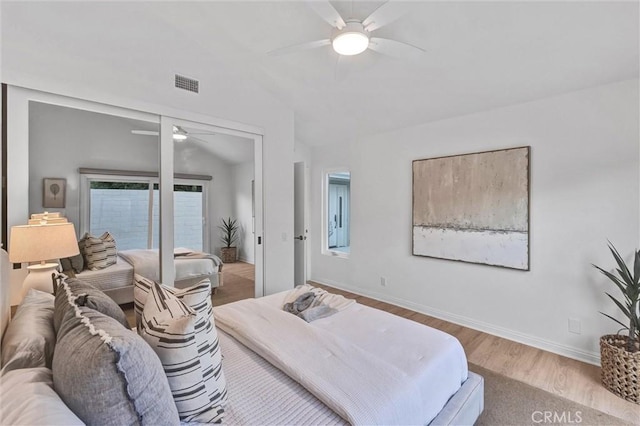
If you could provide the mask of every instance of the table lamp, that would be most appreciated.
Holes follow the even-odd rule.
[[[45,224],[12,226],[9,244],[9,261],[15,263],[40,262],[27,267],[29,272],[23,283],[23,295],[31,288],[51,293],[53,289],[51,274],[55,271],[58,265],[57,263],[46,263],[47,260],[57,259],[77,255],[79,251],[74,225],[70,223],[46,223]]]

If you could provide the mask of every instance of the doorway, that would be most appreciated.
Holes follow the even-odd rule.
[[[294,257],[294,286],[306,284],[307,278],[307,241],[308,231],[306,217],[306,201],[305,197],[306,173],[306,167],[304,162],[296,162],[294,165]]]

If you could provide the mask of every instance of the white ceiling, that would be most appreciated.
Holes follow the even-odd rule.
[[[197,156],[197,151],[204,150],[216,156],[227,163],[235,165],[254,161],[254,144],[253,140],[237,136],[205,131],[198,129],[187,127],[182,127],[187,133],[187,139],[183,141],[174,141],[183,151],[186,149],[192,152],[195,150]],[[160,127],[158,124],[126,118],[120,118],[124,126],[127,126],[130,131],[153,131],[158,132]],[[137,135],[140,141],[158,141],[158,136]]]
[[[70,56],[91,56],[92,60],[129,67],[142,75],[156,75],[162,69],[200,78],[205,86],[207,76],[201,72],[203,66],[226,66],[255,81],[295,111],[295,139],[311,145],[344,142],[355,138],[408,126],[524,102],[602,84],[639,77],[638,2],[456,2],[415,1],[402,4],[407,11],[401,18],[375,32],[376,36],[408,42],[427,50],[420,60],[402,61],[369,51],[356,57],[340,58],[328,47],[276,57],[266,55],[269,50],[329,37],[332,29],[303,2],[268,1],[258,2],[232,2],[82,3],[15,4],[3,7],[3,24],[29,29],[27,22],[15,23],[21,18],[28,22],[29,11],[46,9],[52,42],[63,43]],[[344,17],[364,18],[383,2],[331,2]],[[181,47],[170,55],[156,47],[163,43]],[[87,50],[89,42],[96,50]]]

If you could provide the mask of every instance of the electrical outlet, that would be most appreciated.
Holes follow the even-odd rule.
[[[380,284],[382,287],[386,287],[387,285],[387,281],[386,277],[381,277],[380,280]]]
[[[581,323],[579,319],[573,318],[569,318],[568,321],[568,331],[575,334],[581,334]]]

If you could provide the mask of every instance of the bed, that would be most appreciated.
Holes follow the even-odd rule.
[[[154,249],[147,250],[141,249],[134,250],[123,250],[118,252],[115,264],[97,271],[87,270],[75,274],[76,277],[102,290],[119,304],[134,302],[133,291],[134,275],[138,274],[155,281],[159,281],[159,251]],[[205,278],[209,278],[214,289],[223,285],[222,272],[223,262],[216,256],[211,254],[198,252],[185,248],[176,248],[174,252],[176,277],[174,285],[180,289],[192,285]]]
[[[312,425],[355,424],[401,424],[472,425],[483,410],[484,383],[481,376],[468,371],[465,354],[457,339],[447,334],[403,318],[349,301],[338,300],[333,315],[307,323],[282,310],[283,303],[291,297],[290,291],[257,299],[250,299],[213,308],[228,396],[222,424],[247,425],[307,424]],[[133,376],[124,374],[105,358],[89,355],[88,362],[108,362],[95,370],[77,366],[83,360],[77,349],[64,348],[68,340],[52,334],[58,306],[52,295],[32,290],[21,304],[3,340],[3,369],[0,373],[0,424],[83,424],[78,414],[62,400],[56,380],[56,369],[62,367],[71,372],[68,377],[75,381],[86,375],[86,384],[98,386],[95,376],[96,372],[113,370],[114,379],[130,378],[124,389],[141,385],[131,381]],[[137,346],[147,344],[137,334],[102,314],[104,307],[95,311],[82,307],[78,312],[84,319],[68,330],[82,331],[109,320],[114,328],[105,335],[102,329],[95,329],[80,340],[83,346],[100,347],[103,341],[131,336],[128,354]],[[79,393],[80,401],[90,407],[90,399],[97,399],[102,406],[107,394],[103,388]],[[147,391],[144,385],[138,397],[157,403],[163,394]],[[155,406],[161,419],[157,424],[178,424],[163,417],[166,405]],[[47,352],[53,352],[53,367],[46,362]],[[98,302],[98,294],[80,299]],[[319,346],[308,343],[319,337],[323,338]],[[67,313],[62,315],[65,321],[77,321]],[[148,364],[152,359],[144,356],[138,364]],[[275,351],[263,351],[265,345],[276,347]],[[114,304],[107,296],[99,303]],[[68,364],[65,349],[75,362]],[[309,337],[300,341],[299,330]],[[290,337],[301,344],[290,346]],[[34,356],[36,350],[43,350],[43,356]],[[115,385],[109,387],[110,393],[120,388]],[[18,349],[16,354],[6,354],[12,348]],[[250,331],[243,330],[247,322],[251,324]],[[56,356],[60,357],[62,364],[56,363]]]
[[[463,348],[453,336],[412,321],[354,302],[334,315],[308,323],[297,320],[281,309],[289,293],[284,292],[258,299],[249,299],[216,307],[214,313],[224,356],[223,366],[229,382],[229,400],[224,420],[230,424],[448,424],[473,424],[483,409],[484,384],[481,377],[469,371]],[[265,404],[265,400],[280,401],[285,410],[274,410],[273,404]]]

